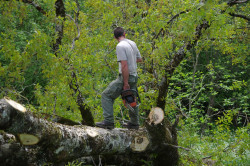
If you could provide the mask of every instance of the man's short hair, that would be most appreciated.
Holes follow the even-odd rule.
[[[114,31],[114,35],[116,39],[117,37],[117,39],[122,36],[124,36],[124,32],[125,32],[123,28],[119,27],[117,27]]]

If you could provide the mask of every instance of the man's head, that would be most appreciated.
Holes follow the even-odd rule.
[[[119,27],[117,27],[114,31],[114,36],[117,40],[118,39],[123,36],[124,38],[125,36],[125,32],[123,28]]]

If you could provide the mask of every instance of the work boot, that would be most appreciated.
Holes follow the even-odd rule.
[[[130,122],[126,123],[124,123],[121,125],[125,128],[138,130],[139,129],[139,125],[137,124],[133,124]]]
[[[98,127],[106,129],[114,129],[114,123],[103,121],[102,122],[98,122],[96,123],[96,127]]]

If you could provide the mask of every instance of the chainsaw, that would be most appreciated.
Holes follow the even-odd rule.
[[[123,103],[125,106],[127,108],[134,114],[136,115],[135,110],[135,108],[139,106],[141,101],[140,102],[140,98],[139,95],[137,91],[132,89],[127,89],[129,90],[124,90],[121,92],[121,96],[123,101]]]

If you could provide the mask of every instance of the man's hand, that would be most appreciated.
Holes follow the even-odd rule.
[[[143,62],[144,61],[140,58],[137,58],[136,62],[139,63]]]
[[[130,87],[129,84],[125,84],[124,83],[123,90],[127,90],[131,88]]]

